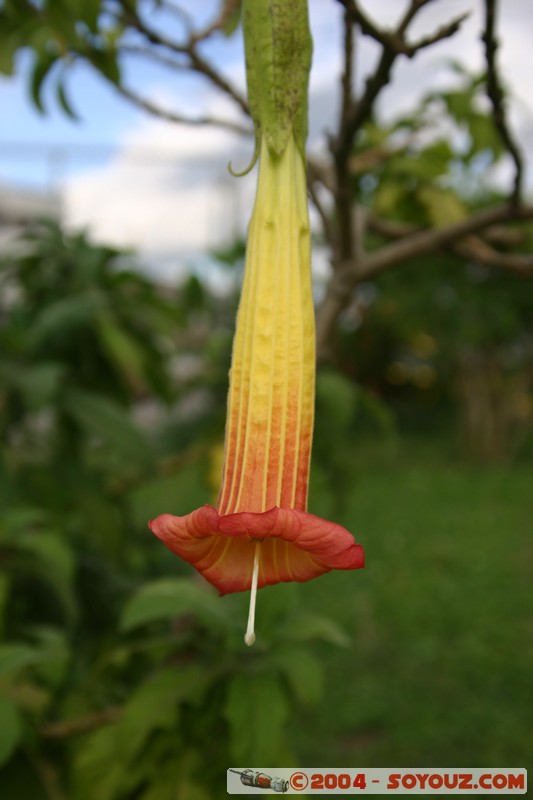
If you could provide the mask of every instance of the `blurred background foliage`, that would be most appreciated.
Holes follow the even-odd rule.
[[[171,290],[143,278],[133,255],[104,247],[43,220],[0,262],[0,500],[0,787],[5,800],[206,800],[224,793],[228,765],[524,766],[533,746],[531,723],[532,596],[533,312],[531,281],[454,249],[401,265],[359,285],[339,320],[329,364],[319,371],[310,510],[347,526],[366,549],[368,567],[361,574],[330,574],[311,584],[268,587],[258,597],[258,641],[251,651],[242,646],[247,596],[220,597],[149,534],[146,520],[164,511],[181,514],[215,498],[221,463],[227,377],[238,290],[218,296],[195,274]],[[495,198],[483,175],[503,154],[489,116],[477,103],[479,80],[464,74],[463,88],[427,97],[414,115],[387,126],[370,119],[356,147],[353,193],[370,218],[365,246],[371,249],[394,239],[402,226],[437,227],[460,219]],[[92,62],[114,79],[113,37],[97,38],[88,19],[65,34],[94,49]],[[507,254],[532,252],[532,225],[518,223],[490,233]],[[62,53],[43,45],[33,78],[36,104],[43,79]],[[244,247],[240,242],[214,257],[240,280]],[[460,136],[419,136],[445,117]],[[29,22],[24,34],[48,42],[58,40]],[[22,15],[24,4],[7,4],[3,14]],[[73,21],[62,14],[52,21],[58,30]],[[59,99],[71,110],[59,83]]]

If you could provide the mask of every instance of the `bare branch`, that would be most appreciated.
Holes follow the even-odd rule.
[[[153,115],[172,122],[192,126],[202,126],[207,125],[220,127],[233,132],[242,136],[251,136],[253,132],[252,129],[233,121],[209,116],[190,117],[165,109],[138,95],[134,92],[126,87],[122,86],[115,86],[116,90],[125,97],[139,107]]]
[[[411,0],[410,6],[408,8],[402,20],[398,29],[401,34],[404,34],[412,20],[421,9],[425,6],[429,4],[435,0]]]
[[[57,767],[48,760],[34,752],[33,747],[28,754],[31,762],[41,781],[46,793],[48,800],[67,800],[66,796],[63,791],[60,781]]]
[[[513,247],[524,245],[528,239],[526,231],[507,227],[503,224],[496,224],[490,226],[483,230],[483,240],[493,245],[508,247]],[[422,230],[422,227],[411,223],[400,222],[376,216],[371,214],[368,219],[368,229],[386,238],[397,239],[413,233]]]
[[[361,258],[342,263],[332,277],[321,305],[317,313],[317,346],[319,358],[326,358],[329,340],[338,316],[348,303],[353,289],[357,283],[371,279],[384,270],[414,258],[429,254],[443,248],[453,247],[461,239],[496,224],[512,221],[533,219],[533,206],[515,207],[507,204],[484,209],[474,213],[464,220],[441,228],[426,230],[416,230],[389,244],[385,245]],[[490,255],[485,251],[486,262],[490,259],[491,265],[509,269],[525,275],[529,269],[529,256],[505,255],[493,251]]]
[[[400,222],[379,217],[371,214],[368,221],[368,229],[381,236],[392,239],[398,239],[423,230],[422,226],[420,226],[410,223]]]
[[[201,56],[197,52],[192,45],[187,51],[190,58],[192,69],[208,78],[214,85],[220,89],[236,103],[246,115],[250,114],[249,104],[244,96],[240,94],[234,86],[233,86],[219,73]]]
[[[353,23],[358,24],[362,32],[380,43],[383,49],[377,68],[367,81],[364,93],[353,109],[349,124],[346,129],[346,135],[351,144],[356,133],[371,115],[375,101],[380,92],[389,82],[392,67],[397,57],[402,54],[412,58],[418,51],[455,34],[469,14],[463,14],[440,28],[433,34],[427,36],[412,44],[407,43],[405,36],[409,24],[421,8],[432,0],[414,0],[395,31],[383,30],[367,17],[357,4],[357,0],[338,0],[345,7],[345,14]]]
[[[327,211],[317,191],[317,184],[323,186],[323,183],[317,177],[312,162],[308,162],[308,179],[307,183],[308,187],[309,195],[314,205],[321,220],[323,229],[324,235],[329,246],[333,249],[336,237],[336,231],[331,216]]]
[[[485,45],[485,55],[487,66],[487,94],[493,106],[494,122],[503,143],[515,165],[515,175],[512,196],[512,203],[520,204],[524,165],[522,154],[519,147],[514,138],[507,121],[505,103],[505,94],[501,84],[496,63],[496,54],[499,44],[496,38],[495,30],[496,26],[496,0],[485,0],[486,21],[485,30],[482,39]]]
[[[316,337],[317,361],[322,362],[330,360],[330,339],[339,315],[349,303],[351,293],[358,281],[349,267],[343,266],[334,272],[327,286],[325,296],[317,310],[316,317]]]
[[[533,254],[515,253],[501,253],[491,246],[490,241],[511,245],[522,244],[524,240],[524,233],[516,230],[508,230],[500,226],[494,225],[486,229],[483,233],[483,238],[479,235],[471,234],[457,242],[453,242],[448,246],[449,250],[462,258],[488,266],[513,272],[523,277],[533,277]],[[368,227],[375,232],[386,237],[395,239],[404,237],[420,230],[417,226],[369,216]]]
[[[464,240],[456,243],[452,246],[453,252],[465,259],[486,266],[512,272],[521,277],[533,277],[533,254],[501,253],[497,251],[478,237],[472,236]]]
[[[439,228],[415,232],[394,243],[384,246],[377,251],[367,255],[365,259],[358,264],[354,282],[358,280],[367,280],[387,268],[394,266],[403,261],[421,256],[447,246],[468,235],[484,229],[497,223],[522,219],[533,219],[533,207],[525,206],[517,209],[507,204],[477,211],[459,222]]]
[[[118,46],[117,49],[120,54],[137,56],[145,59],[152,60],[169,68],[175,70],[184,70],[191,69],[187,61],[179,61],[175,58],[159,50],[146,46],[124,44]]]
[[[507,247],[514,247],[524,245],[528,240],[528,234],[524,229],[508,228],[503,225],[494,225],[487,229],[483,234],[484,239],[493,245]]]
[[[384,48],[376,69],[372,75],[367,78],[364,93],[352,107],[351,113],[344,129],[342,138],[336,144],[336,150],[342,152],[347,158],[352,149],[354,137],[367,120],[371,117],[375,101],[380,92],[390,81],[392,67],[398,55],[397,51],[391,48]]]
[[[178,5],[173,3],[169,0],[160,0],[162,6],[176,17],[182,23],[191,38],[194,34],[194,30],[193,21],[190,14],[185,9]]]
[[[344,17],[344,61],[343,72],[341,80],[342,90],[342,99],[339,128],[342,134],[344,127],[347,123],[353,101],[352,91],[354,62],[353,57],[353,28],[347,8]]]
[[[391,38],[391,32],[380,30],[366,15],[360,8],[354,0],[339,0],[345,11],[345,18],[352,23],[357,23],[360,27],[362,32],[380,43],[384,46],[389,46],[389,42]]]
[[[148,26],[137,13],[136,9],[129,5],[128,0],[120,0],[120,4],[123,11],[122,17],[124,22],[130,25],[152,45],[165,48],[175,53],[185,55],[188,59],[190,69],[203,75],[214,85],[221,90],[235,102],[245,114],[249,115],[249,108],[246,98],[203,57],[198,52],[196,48],[197,41],[194,32],[187,41],[182,43],[172,40]]]
[[[332,240],[333,250],[333,265],[351,256],[354,251],[355,244],[351,210],[352,202],[352,189],[350,176],[347,164],[349,153],[345,146],[340,146],[333,149],[335,172],[335,190],[334,194],[337,217],[338,235]],[[344,64],[342,78],[342,100],[339,124],[338,143],[348,142],[348,133],[349,123],[353,102],[352,89],[353,75],[353,28],[347,9],[344,16]]]
[[[232,14],[236,12],[241,3],[241,0],[225,0],[222,6],[219,16],[202,31],[199,31],[191,35],[190,42],[195,43],[207,39],[216,32],[222,30],[230,18]]]
[[[392,49],[398,54],[404,54],[411,58],[420,50],[455,34],[469,14],[469,12],[459,16],[440,28],[433,34],[424,37],[412,44],[407,43],[404,37],[404,33],[408,23],[422,6],[421,4],[412,4],[409,17],[405,17],[396,31],[381,29],[365,14],[357,4],[356,0],[338,0],[345,8],[345,12],[351,21],[359,25],[363,34],[369,36],[386,48]]]
[[[468,11],[452,20],[451,22],[441,27],[433,34],[422,38],[411,45],[407,45],[404,51],[407,56],[411,58],[420,50],[452,36],[458,32],[463,22],[471,15]]]
[[[121,713],[121,709],[112,707],[83,717],[65,721],[61,721],[49,723],[41,727],[40,732],[44,738],[53,739],[61,739],[87,732],[111,723],[117,719]]]
[[[118,18],[127,25],[131,26],[149,42],[156,46],[161,46],[173,52],[180,53],[186,53],[187,49],[186,45],[167,38],[162,34],[148,27],[139,16],[135,7],[129,4],[128,0],[119,0],[119,4],[122,10],[121,14]]]

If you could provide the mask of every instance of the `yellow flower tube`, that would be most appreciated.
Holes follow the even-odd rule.
[[[207,505],[183,517],[163,514],[150,522],[150,528],[170,550],[193,565],[221,594],[252,589],[245,643],[253,644],[256,589],[283,581],[306,581],[333,569],[354,569],[363,566],[364,552],[345,528],[306,512],[314,411],[315,353],[314,316],[311,283],[310,237],[304,153],[307,81],[311,49],[305,0],[290,3],[265,0],[245,0],[243,21],[247,46],[247,75],[259,157],[259,174],[255,203],[249,227],[244,280],[238,314],[230,374],[223,474],[217,508]]]
[[[307,206],[305,167],[292,136],[281,156],[272,155],[263,140],[256,200],[249,228],[245,275],[237,321],[230,378],[224,471],[218,506],[220,515],[244,511],[262,512],[277,506],[306,510],[314,409],[315,347],[314,319],[310,267],[310,236]]]

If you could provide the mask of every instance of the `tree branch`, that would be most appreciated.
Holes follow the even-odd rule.
[[[335,174],[335,190],[334,194],[337,217],[338,235],[332,240],[333,250],[333,265],[347,258],[350,258],[356,245],[354,238],[351,209],[352,205],[352,188],[350,175],[347,165],[349,151],[345,146],[333,147]],[[342,99],[337,142],[343,143],[349,140],[347,130],[353,103],[352,89],[353,53],[353,29],[347,9],[344,16],[344,64],[342,78]]]
[[[193,21],[189,13],[179,5],[175,4],[169,0],[159,0],[162,6],[179,20],[185,28],[189,36],[190,37],[194,35],[194,28]]]
[[[396,265],[401,262],[424,255],[450,245],[461,238],[498,223],[523,219],[533,219],[533,206],[525,206],[518,209],[507,204],[500,206],[495,206],[475,212],[465,219],[459,222],[439,228],[415,232],[394,243],[381,247],[378,251],[371,253],[357,265],[355,280],[367,280],[385,269]]]
[[[434,33],[420,39],[416,43],[410,44],[405,40],[404,34],[408,24],[423,4],[413,4],[409,10],[409,15],[404,17],[398,29],[394,32],[384,29],[380,29],[361,9],[357,4],[356,0],[338,0],[345,8],[345,12],[353,23],[358,24],[361,29],[362,33],[372,38],[385,48],[394,50],[397,55],[403,54],[411,58],[420,50],[432,45],[437,42],[450,37],[456,33],[465,19],[469,16],[468,12],[459,16],[441,27]]]
[[[48,723],[41,727],[40,732],[41,736],[48,739],[63,739],[75,735],[88,732],[108,724],[116,720],[122,712],[121,708],[111,707],[98,712],[94,712],[83,717],[64,721]]]
[[[442,26],[433,34],[422,38],[411,45],[407,45],[403,52],[411,59],[418,51],[426,48],[436,43],[452,36],[458,32],[463,22],[470,16],[470,11],[460,15],[447,24]]]
[[[485,266],[500,269],[511,272],[520,277],[524,277],[529,278],[533,277],[533,254],[500,253],[478,237],[472,236],[452,245],[452,249],[455,254],[469,261],[472,261]]]
[[[190,69],[190,65],[184,61],[179,61],[171,56],[159,50],[145,46],[128,44],[118,45],[117,50],[119,54],[138,56],[142,58],[150,59],[171,69],[176,70],[185,70]]]
[[[345,146],[350,146],[356,133],[371,116],[375,101],[381,90],[389,83],[392,67],[397,57],[402,54],[412,58],[418,51],[455,34],[469,14],[463,14],[440,28],[433,34],[427,36],[412,44],[407,43],[405,36],[408,26],[419,10],[431,0],[413,0],[395,31],[382,30],[365,15],[358,5],[357,0],[338,0],[345,9],[345,16],[360,27],[362,32],[377,41],[382,47],[382,54],[374,73],[367,79],[366,86],[362,96],[353,107],[345,133],[346,141]]]
[[[400,222],[376,216],[371,214],[368,219],[368,229],[387,238],[396,239],[401,238],[413,233],[423,230],[422,226],[411,223]],[[505,224],[494,224],[483,230],[483,239],[488,243],[506,247],[514,247],[522,245],[526,243],[528,238],[526,231],[505,227]]]
[[[235,13],[241,4],[241,0],[225,0],[222,6],[219,16],[211,23],[202,30],[192,34],[190,38],[190,42],[195,44],[208,38],[214,33],[223,29],[233,13]]]
[[[316,189],[316,184],[321,182],[314,177],[311,165],[308,165],[308,178],[307,182],[309,195],[313,203],[320,218],[325,238],[329,246],[333,249],[335,245],[336,233],[334,223],[321,200]]]
[[[220,89],[236,103],[246,115],[250,116],[250,109],[247,100],[219,73],[201,56],[198,54],[193,45],[186,51],[190,58],[192,69],[197,72],[203,75],[211,81],[211,83]]]
[[[415,231],[392,243],[384,246],[362,258],[342,263],[332,277],[321,305],[317,313],[317,347],[320,358],[327,358],[328,342],[338,316],[348,303],[353,289],[357,283],[371,279],[384,270],[409,260],[455,245],[462,238],[496,224],[519,220],[533,220],[533,206],[518,207],[507,204],[492,207],[476,212],[460,222],[437,229]],[[492,266],[501,266],[525,274],[529,268],[529,256],[521,257],[518,261],[516,256],[511,259],[493,251],[497,255],[484,256],[491,259]]]
[[[447,249],[464,259],[476,262],[483,265],[509,271],[523,277],[533,277],[533,254],[519,253],[501,253],[489,244],[489,240],[511,245],[522,244],[524,240],[523,232],[510,230],[495,225],[487,228],[484,232],[482,237],[473,233],[459,240],[448,245]],[[419,227],[406,223],[401,223],[371,216],[368,220],[368,227],[375,232],[388,238],[397,239],[420,231]]]
[[[400,25],[398,30],[403,34],[406,32],[407,28],[416,15],[424,6],[428,5],[435,0],[411,0],[410,5],[407,10]]]
[[[139,107],[153,115],[172,122],[192,126],[201,126],[208,125],[220,127],[238,134],[242,136],[251,136],[254,131],[234,121],[208,116],[190,117],[165,109],[138,95],[127,87],[116,85],[115,87],[118,92]]]
[[[512,196],[512,202],[516,204],[520,203],[524,167],[522,154],[519,147],[514,138],[507,121],[505,103],[505,96],[498,73],[496,62],[496,54],[499,44],[496,38],[495,30],[496,24],[496,0],[485,0],[486,21],[484,33],[482,39],[485,45],[485,55],[487,67],[487,94],[492,104],[495,125],[503,143],[514,163],[515,173]]]
[[[203,75],[214,85],[221,90],[235,102],[245,114],[249,116],[249,106],[246,99],[231,83],[212,67],[206,59],[197,52],[196,43],[206,37],[202,34],[200,39],[194,38],[199,34],[191,32],[187,41],[183,43],[177,42],[170,39],[149,27],[141,18],[134,7],[129,4],[128,0],[120,0],[120,4],[123,11],[123,22],[131,26],[152,45],[166,48],[172,52],[184,55],[189,59],[189,69]]]
[[[51,800],[67,800],[60,783],[57,767],[48,760],[27,748],[27,754],[39,777],[45,790],[47,797]]]

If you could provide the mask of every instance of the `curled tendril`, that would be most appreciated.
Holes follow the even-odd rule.
[[[236,171],[233,169],[232,162],[228,162],[227,168],[230,174],[235,177],[243,177],[251,171],[255,165],[259,157],[260,147],[260,138],[256,137],[255,146],[253,155],[251,160],[249,164],[246,168],[241,171]]]

